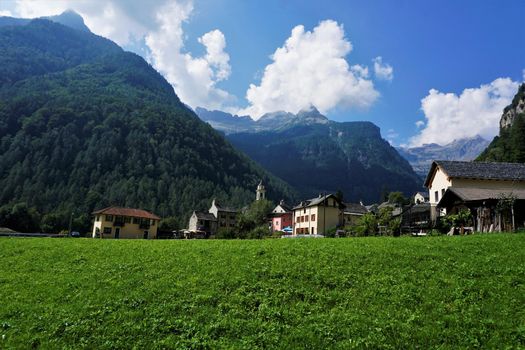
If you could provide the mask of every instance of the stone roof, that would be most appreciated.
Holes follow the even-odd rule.
[[[331,197],[335,199],[342,205],[344,206],[344,204],[339,201],[336,196],[332,194],[329,194],[325,195],[321,195],[315,198],[303,201],[293,208],[294,210],[297,209],[315,206],[317,206],[327,199]]]
[[[227,212],[236,213],[239,211],[237,210],[232,208],[226,207],[224,207],[221,205],[219,203],[216,199],[213,199],[212,203],[212,207],[214,205],[217,207],[218,211]]]
[[[364,214],[369,212],[367,208],[359,203],[344,203],[346,207],[344,211],[345,213]]]
[[[107,215],[122,216],[143,218],[158,220],[161,218],[145,210],[139,209],[111,206],[109,207],[92,212],[92,215],[98,215],[102,214]]]
[[[475,179],[494,180],[525,181],[525,164],[519,163],[487,162],[450,161],[435,160],[432,164],[429,172],[426,178],[424,185],[428,187],[438,166],[451,178],[460,178]]]
[[[199,212],[195,211],[194,214],[196,215],[197,219],[202,220],[212,221],[216,221],[216,217],[213,214],[205,212]]]
[[[281,200],[279,204],[276,206],[272,212],[275,213],[276,213],[275,211],[279,206],[286,212],[291,212],[292,210],[292,208],[285,203],[284,200]]]
[[[425,202],[425,203],[416,204],[411,206],[408,210],[404,210],[407,212],[414,213],[425,212],[430,211],[431,206],[429,202]]]
[[[500,189],[466,188],[459,188],[449,187],[441,199],[438,204],[439,207],[446,207],[447,204],[452,204],[457,198],[464,202],[471,202],[478,201],[499,199],[502,194],[507,195],[511,195],[518,199],[522,200],[525,199],[525,189],[522,188],[509,190],[504,188]]]

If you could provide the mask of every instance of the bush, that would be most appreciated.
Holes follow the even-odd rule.
[[[246,238],[251,239],[260,239],[271,236],[271,232],[269,229],[267,224],[265,224],[257,227],[247,233]]]

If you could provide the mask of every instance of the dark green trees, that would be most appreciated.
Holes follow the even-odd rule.
[[[91,210],[111,205],[137,207],[149,210],[162,217],[175,217],[178,224],[185,223],[192,210],[205,210],[213,197],[231,206],[245,206],[253,197],[259,179],[268,184],[270,198],[290,198],[291,192],[285,183],[271,176],[233,148],[223,137],[197,118],[194,113],[181,103],[170,85],[139,56],[123,51],[112,42],[89,33],[81,32],[44,20],[37,20],[24,26],[0,27],[0,67],[10,74],[0,79],[0,204],[11,206],[21,202],[42,214],[41,230],[55,231],[66,227],[72,212],[76,231],[89,229]]]

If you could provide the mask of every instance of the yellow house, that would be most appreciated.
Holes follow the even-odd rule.
[[[322,196],[321,194],[319,197],[301,202],[300,204],[293,208],[294,234],[324,234],[331,229],[342,226],[343,222],[343,216],[344,204],[336,197],[332,194]]]
[[[122,208],[113,206],[99,210],[93,212],[94,220],[92,235],[93,238],[102,238],[151,239],[157,238],[157,230],[160,219],[159,217],[145,210],[128,208]]]

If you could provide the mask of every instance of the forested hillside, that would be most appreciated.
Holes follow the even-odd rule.
[[[0,226],[13,224],[13,215],[41,216],[41,223],[19,229],[52,231],[67,227],[70,212],[74,212],[74,229],[86,230],[90,223],[89,213],[94,209],[110,205],[120,205],[148,209],[163,217],[173,216],[175,225],[182,226],[193,209],[206,209],[214,196],[232,206],[245,205],[253,199],[256,184],[263,178],[272,199],[290,198],[292,192],[285,183],[271,176],[245,156],[236,151],[222,136],[200,120],[180,102],[170,85],[139,56],[123,51],[112,42],[87,32],[82,32],[45,20],[34,20],[24,26],[0,26],[0,161]]]
[[[493,140],[487,148],[476,160],[483,161],[514,162],[525,163],[525,84],[522,84],[510,105],[505,108],[500,123],[500,133]]]

